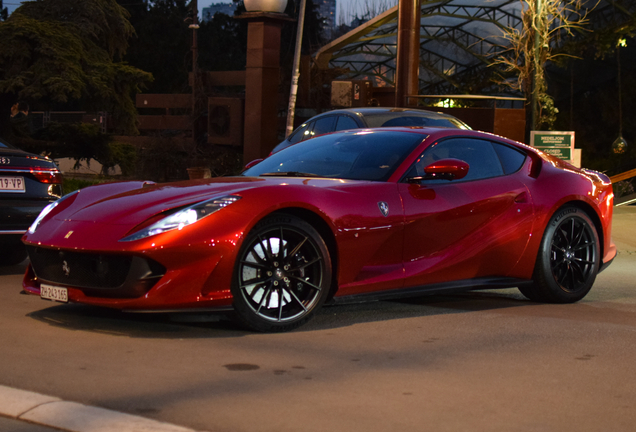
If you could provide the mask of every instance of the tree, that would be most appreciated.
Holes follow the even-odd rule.
[[[192,68],[192,56],[191,52],[192,32],[185,21],[189,11],[187,0],[156,0],[152,1],[142,0],[119,0],[122,5],[126,7],[131,15],[130,21],[136,31],[135,35],[129,40],[130,46],[125,57],[128,62],[136,67],[149,72],[153,75],[154,80],[147,88],[147,93],[189,93],[188,74]]]
[[[522,28],[504,28],[504,38],[510,42],[511,48],[505,53],[497,58],[493,64],[503,66],[504,72],[514,74],[516,79],[505,80],[504,83],[516,90],[521,90],[526,96],[530,102],[531,121],[529,125],[531,129],[544,128],[550,128],[554,122],[556,112],[553,100],[547,92],[547,85],[545,73],[545,67],[548,62],[554,62],[558,57],[568,55],[556,49],[564,36],[572,36],[575,30],[584,31],[589,10],[582,7],[583,0],[532,0],[528,1],[520,1],[522,18]]]
[[[136,110],[132,95],[152,79],[151,75],[126,63],[121,60],[128,47],[128,38],[134,34],[134,30],[128,20],[128,12],[113,0],[36,0],[25,3],[14,11],[0,27],[0,88],[5,106],[18,98],[42,105],[57,104],[68,105],[79,101],[86,110],[105,110],[112,114],[121,132],[135,132]]]

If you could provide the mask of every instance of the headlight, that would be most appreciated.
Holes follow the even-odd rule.
[[[56,201],[49,204],[43,209],[35,220],[29,228],[27,233],[33,234],[37,229],[43,219],[56,207],[63,201],[68,198],[78,193],[80,191],[76,190],[76,191],[70,193],[62,197]]]
[[[242,197],[236,196],[227,196],[198,203],[180,210],[143,229],[132,234],[120,240],[123,242],[138,240],[176,229],[180,229],[216,212],[217,211],[239,200]]]

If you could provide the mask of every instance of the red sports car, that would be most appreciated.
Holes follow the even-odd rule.
[[[31,259],[23,283],[25,290],[46,299],[103,306],[128,311],[233,311],[244,325],[258,331],[290,330],[306,322],[322,304],[401,297],[474,289],[518,287],[530,300],[563,303],[579,301],[590,291],[598,272],[608,266],[617,252],[610,235],[613,200],[610,178],[600,173],[578,168],[525,145],[485,133],[452,129],[420,128],[384,128],[333,133],[296,144],[247,169],[241,176],[161,184],[130,182],[97,185],[65,196],[44,210],[23,238]]]

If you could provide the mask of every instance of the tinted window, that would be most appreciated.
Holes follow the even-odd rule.
[[[310,124],[311,123],[307,123],[302,125],[294,132],[292,134],[289,138],[288,141],[293,144],[298,142],[302,140],[305,136],[308,131]]]
[[[257,165],[245,171],[243,175],[248,176],[271,175],[292,175],[311,174],[322,177],[379,181],[386,181],[397,167],[426,136],[407,132],[383,131],[369,132],[351,131],[321,136],[289,147],[272,155]]]
[[[355,120],[348,116],[344,115],[340,116],[338,116],[338,118],[335,130],[338,131],[342,130],[355,129],[360,127]]]
[[[447,128],[471,129],[468,125],[451,116],[447,116],[432,112],[423,111],[419,112],[389,111],[367,113],[363,116],[365,121],[369,128],[384,127],[408,126],[449,127]]]
[[[336,116],[328,116],[315,120],[313,129],[311,133],[311,136],[321,135],[327,133],[334,131],[335,127]]]
[[[513,173],[519,170],[523,164],[526,158],[526,154],[519,150],[508,146],[497,143],[493,143],[493,146],[501,162],[505,174]]]
[[[424,175],[424,168],[434,162],[443,159],[453,158],[461,160],[469,164],[469,170],[467,175],[461,181],[465,181],[481,179],[499,176],[504,174],[502,166],[491,142],[484,140],[464,138],[453,138],[436,143],[427,149],[416,162],[413,168],[409,171],[408,176],[420,176]],[[431,182],[440,183],[449,182],[446,180],[424,180],[428,183]]]

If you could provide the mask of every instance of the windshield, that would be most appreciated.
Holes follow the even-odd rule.
[[[357,130],[320,136],[294,145],[272,155],[255,166],[243,172],[243,176],[302,176],[375,181],[386,181],[403,160],[427,137],[423,134],[405,131]]]
[[[470,127],[457,119],[432,113],[426,115],[409,113],[405,113],[397,118],[394,113],[389,112],[385,113],[369,114],[365,115],[365,120],[369,127],[394,127],[398,126],[419,127],[440,127],[464,129],[470,129]]]

